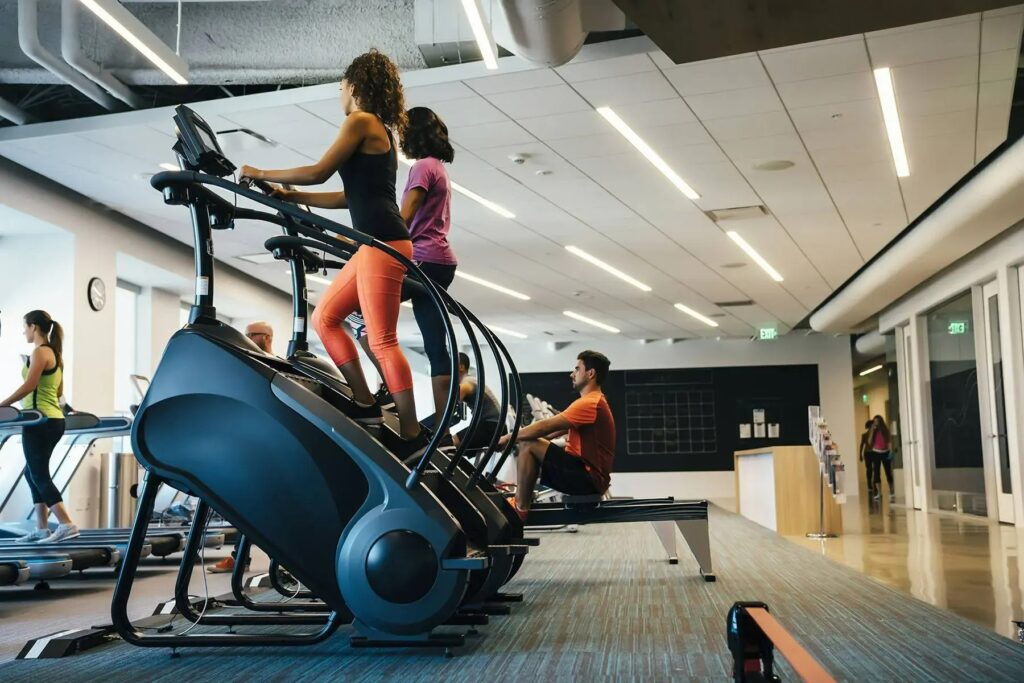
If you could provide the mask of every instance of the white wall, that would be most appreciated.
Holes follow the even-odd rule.
[[[7,328],[0,340],[0,377],[7,376],[12,355],[17,363],[17,351],[12,354],[8,348],[20,328],[16,316],[33,307],[46,307],[66,326],[66,395],[76,408],[99,414],[111,413],[114,402],[115,315],[114,292],[119,276],[142,287],[139,370],[153,372],[169,336],[179,328],[179,311],[181,298],[189,300],[194,274],[192,249],[5,160],[0,158],[0,215],[4,222],[31,224],[41,221],[66,234],[63,251],[50,252],[44,262],[32,243],[40,236],[0,236],[0,305]],[[291,303],[288,295],[235,271],[220,267],[217,272],[216,295],[225,302],[224,312],[241,326],[254,319],[266,319],[276,328],[275,351],[284,354],[291,329]],[[90,526],[99,522],[99,452],[111,449],[110,441],[101,444],[84,462],[66,498],[77,521]],[[100,277],[106,285],[109,303],[98,313],[88,305],[87,284],[92,277]],[[33,265],[48,264],[40,285],[33,287]],[[189,221],[186,209],[182,209],[182,221]]]
[[[612,370],[812,364],[818,365],[820,399],[823,412],[831,424],[834,437],[848,460],[855,463],[859,432],[855,431],[851,350],[849,338],[794,333],[770,342],[752,342],[744,340],[689,340],[672,344],[665,342],[645,344],[633,340],[603,339],[571,344],[555,351],[550,343],[510,343],[509,348],[520,372],[570,371],[580,350],[590,348],[600,351],[610,358]],[[685,498],[706,497],[731,506],[735,500],[734,472],[614,473],[612,486],[614,494],[647,497],[672,495]],[[858,477],[847,477],[849,495],[857,495]]]

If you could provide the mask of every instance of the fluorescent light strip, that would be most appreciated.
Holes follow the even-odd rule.
[[[508,219],[513,219],[516,217],[514,213],[495,203],[458,184],[453,181],[449,181],[452,188],[453,189],[491,210]],[[399,150],[398,157],[401,162],[411,167],[415,162],[407,158]]]
[[[609,107],[598,107],[597,111],[614,127],[687,197],[692,200],[700,199],[700,195],[687,184],[654,150]]]
[[[568,244],[565,249],[571,253],[583,259],[645,292],[651,292],[652,288],[610,265],[577,247]]]
[[[528,301],[531,297],[516,291],[497,284],[476,276],[457,270],[455,274],[456,276],[474,283],[500,292],[521,300]]]
[[[782,282],[784,279],[781,274],[777,271],[749,244],[735,231],[728,231],[727,235],[776,282]]]
[[[492,325],[488,325],[489,329],[493,331],[501,334],[510,336],[515,338],[524,339],[528,337],[527,335],[500,327]]]
[[[887,67],[874,70],[875,81],[881,104],[883,116],[892,154],[898,177],[908,177],[910,173],[896,101],[891,70]]]
[[[605,323],[595,320],[574,312],[566,310],[567,311],[563,311],[563,315],[610,332],[616,334],[620,333],[620,330]]]
[[[713,320],[688,307],[681,303],[675,303],[674,307],[692,317],[711,327],[719,328],[719,324]]]
[[[479,3],[475,0],[462,0],[462,4],[482,57],[487,69],[495,71],[498,67],[492,42],[484,24]]]
[[[884,366],[880,364],[867,369],[859,373],[859,376],[865,376],[872,373],[877,371],[883,368]]]
[[[181,170],[179,166],[175,164],[167,163],[160,163],[159,166],[162,169],[169,171],[176,171]]]
[[[150,31],[118,2],[111,0],[79,0],[83,5],[91,11],[176,83],[180,85],[187,85],[187,65]],[[136,31],[129,29],[125,24],[134,24]],[[152,48],[144,38],[156,45],[156,49]],[[157,50],[165,52],[164,56],[157,54]],[[173,66],[170,62],[180,63]],[[142,33],[142,38],[136,33]]]

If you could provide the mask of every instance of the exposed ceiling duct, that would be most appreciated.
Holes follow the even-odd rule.
[[[18,43],[24,54],[51,73],[106,109],[111,110],[118,108],[117,101],[92,81],[55,56],[43,46],[39,38],[38,25],[38,0],[18,0]]]
[[[626,17],[611,0],[497,0],[489,3],[483,3],[484,21],[489,23],[495,42],[507,51],[535,64],[552,67],[567,63],[577,55],[591,32],[620,31],[626,28]],[[416,0],[415,9],[416,23],[415,40],[428,65],[435,66],[476,59],[480,56],[460,0]]]
[[[80,38],[80,0],[62,0],[61,25],[61,55],[68,64],[132,108],[138,108],[143,106],[142,98],[132,92],[130,88],[120,81],[115,76],[84,56]]]
[[[820,332],[840,333],[855,330],[865,320],[942,270],[1018,223],[1024,214],[1024,138],[999,148],[941,197],[886,248],[873,258],[810,316],[811,327]]]

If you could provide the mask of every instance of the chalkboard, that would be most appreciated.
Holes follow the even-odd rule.
[[[603,387],[616,422],[617,441],[614,471],[720,471],[734,469],[734,450],[773,445],[802,445],[806,443],[806,406],[819,404],[817,365],[769,366],[648,370],[619,370],[610,372]],[[526,373],[522,375],[524,391],[547,401],[560,411],[576,399],[568,372],[552,373]],[[779,439],[739,439],[739,424],[753,422],[753,409],[765,409],[765,422],[779,424]]]

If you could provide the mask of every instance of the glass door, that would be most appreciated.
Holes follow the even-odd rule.
[[[920,510],[925,499],[924,481],[919,444],[919,437],[915,412],[917,398],[915,394],[917,386],[914,380],[915,376],[913,365],[915,356],[914,347],[915,334],[911,325],[902,328],[903,355],[904,361],[902,369],[901,378],[906,388],[905,393],[907,406],[905,410],[906,422],[903,426],[904,440],[903,458],[905,470],[912,479],[911,491],[913,500],[907,501],[907,505]]]
[[[1000,522],[1013,523],[1015,519],[1012,494],[1012,481],[1010,473],[1010,453],[1007,435],[1007,415],[1004,391],[1004,382],[999,313],[999,296],[998,281],[984,286],[983,291],[985,326],[985,337],[988,356],[987,368],[989,389],[988,394],[988,422],[985,436],[990,440],[998,504],[998,517]]]

